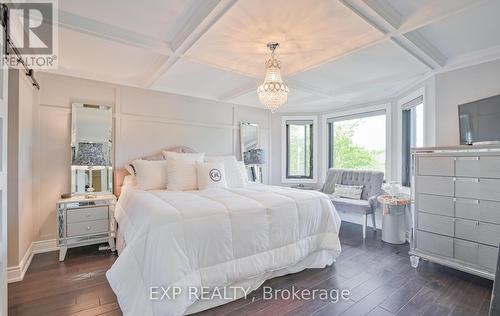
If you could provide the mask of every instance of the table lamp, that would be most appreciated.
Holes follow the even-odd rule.
[[[83,166],[88,167],[89,171],[89,182],[87,191],[86,198],[93,198],[97,196],[94,194],[93,182],[93,168],[97,166],[103,167],[105,166],[109,166],[109,161],[106,157],[104,148],[102,143],[82,142],[78,144],[76,156],[73,160],[72,163],[73,166]]]

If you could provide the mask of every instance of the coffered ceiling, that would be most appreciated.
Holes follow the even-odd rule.
[[[432,72],[438,72],[487,59],[500,58],[500,0],[202,0],[151,0],[140,2],[129,0],[59,0],[59,68],[51,72],[234,103],[260,107],[255,88],[263,81],[265,61],[268,57],[266,42],[275,41],[281,43],[277,54],[282,63],[282,73],[290,88],[289,101],[280,111],[321,111],[394,97]]]

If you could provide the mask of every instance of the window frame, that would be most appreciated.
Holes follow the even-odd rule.
[[[403,168],[404,164],[403,159],[403,148],[404,144],[403,125],[403,111],[407,109],[406,105],[413,100],[422,96],[423,104],[422,112],[423,116],[423,146],[429,146],[434,141],[429,138],[434,134],[435,128],[434,123],[429,122],[429,113],[432,113],[433,106],[427,98],[426,96],[428,92],[425,86],[415,89],[401,97],[397,101],[397,138],[396,151],[397,157],[402,157],[396,161],[396,180],[403,184]],[[411,168],[413,170],[412,161],[409,162],[410,172],[410,188],[412,183],[411,172]],[[432,97],[432,92],[431,90],[430,94]]]
[[[334,154],[335,150],[332,141],[332,137],[334,137],[334,132],[332,128],[336,122],[340,122],[357,119],[360,119],[384,115],[387,121],[387,114],[385,110],[375,110],[377,111],[365,112],[353,115],[342,116],[331,118],[326,121],[328,134],[327,137],[327,142],[328,146],[326,150],[328,151],[328,159],[327,164],[328,168],[336,168],[333,164],[334,158]],[[385,152],[385,156],[387,156],[387,146],[386,144]],[[383,168],[387,168],[386,164]],[[387,129],[387,123],[386,126]]]
[[[405,103],[400,107],[402,120],[401,123],[402,146],[401,181],[402,186],[407,187],[411,186],[412,161],[411,160],[411,148],[416,147],[415,144],[417,136],[417,121],[416,117],[417,115],[416,110],[418,106],[422,106],[422,112],[424,109],[424,102],[423,95],[420,95],[415,98]],[[425,132],[425,127],[421,126],[423,134]],[[409,160],[405,159],[409,156]]]
[[[281,139],[282,145],[282,160],[281,158],[282,170],[281,174],[282,176],[281,182],[293,184],[302,183],[318,183],[318,116],[283,116],[281,121],[282,129],[282,135]],[[288,126],[287,121],[312,121],[312,126],[311,131],[312,135],[311,154],[311,177],[293,176],[288,176],[288,150],[289,146],[288,141]]]
[[[343,117],[363,117],[363,114],[366,114],[380,111],[380,112],[384,111],[386,119],[386,143],[385,166],[385,170],[384,179],[391,179],[392,173],[392,156],[393,152],[392,147],[392,110],[391,103],[390,102],[372,106],[367,106],[345,111],[334,112],[323,115],[322,120],[322,125],[323,145],[325,149],[322,154],[323,158],[322,166],[324,171],[321,180],[324,181],[326,177],[327,170],[329,169],[330,150],[329,149],[329,126],[328,122],[331,120],[339,119]]]

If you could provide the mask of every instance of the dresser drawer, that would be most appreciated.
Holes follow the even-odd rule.
[[[479,193],[480,191],[479,197],[480,199],[485,200],[500,201],[500,179],[487,179],[481,178],[479,181]]]
[[[94,234],[106,232],[109,230],[108,224],[108,220],[106,219],[104,220],[99,220],[82,222],[70,223],[67,224],[67,236],[72,237],[82,235]]]
[[[99,207],[86,208],[72,209],[67,209],[67,222],[72,223],[86,221],[91,221],[103,219],[108,219],[108,206],[101,206]]]
[[[468,219],[485,222],[489,223],[500,224],[500,202],[470,199],[457,198],[455,202],[455,216],[461,218]]]
[[[479,199],[480,199],[480,195],[479,180],[478,178],[456,178],[455,181],[455,196],[460,198]]]
[[[463,177],[472,177],[495,178],[500,178],[500,156],[480,157],[476,157],[457,157],[455,164],[456,176]]]
[[[418,213],[418,229],[421,230],[449,236],[454,237],[454,225],[453,218],[445,216],[429,214],[425,213]]]
[[[478,264],[478,254],[479,244],[472,242],[458,239],[454,239],[454,258],[470,263],[476,265]]]
[[[498,248],[496,247],[489,246],[480,244],[478,250],[478,265],[482,266],[493,272],[497,271],[496,270],[497,261],[498,255]]]
[[[417,192],[427,194],[431,194],[438,195],[454,197],[454,182],[452,177],[446,177],[424,176],[417,176]]]
[[[455,196],[463,198],[478,199],[500,201],[500,179],[470,178],[455,178]]]
[[[418,249],[432,253],[442,256],[449,257],[453,257],[453,238],[426,232],[418,230],[417,233],[417,239],[416,237],[417,245],[417,249]]]
[[[497,246],[500,241],[500,225],[493,224],[457,218],[455,221],[455,236],[459,238],[493,246]]]
[[[419,175],[440,176],[454,176],[454,157],[418,157],[418,165]]]
[[[417,194],[417,204],[418,212],[424,212],[433,214],[454,217],[454,202],[452,197],[439,196],[426,194]]]

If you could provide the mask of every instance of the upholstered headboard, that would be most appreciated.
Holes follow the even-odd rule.
[[[177,146],[173,147],[170,147],[162,150],[158,153],[148,156],[140,158],[146,160],[163,160],[163,151],[168,151],[182,153],[196,153],[196,151],[191,148],[184,146]],[[114,181],[113,192],[116,197],[119,197],[124,180],[124,179],[129,173],[125,168],[121,168],[114,171]]]

